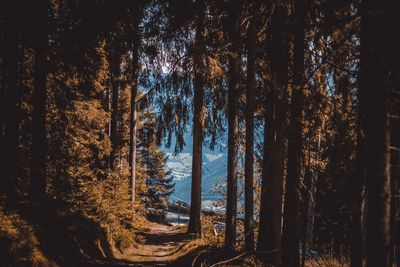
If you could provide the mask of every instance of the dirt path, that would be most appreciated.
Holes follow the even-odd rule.
[[[144,243],[140,244],[121,255],[120,260],[109,262],[100,262],[92,263],[98,266],[115,266],[186,266],[188,263],[190,267],[192,261],[196,256],[195,251],[199,250],[204,245],[201,240],[195,239],[191,236],[187,234],[184,230],[165,225],[155,224],[148,225],[151,230],[139,233],[145,237]]]
[[[189,235],[182,231],[172,227],[164,225],[154,224],[150,231],[142,233],[146,239],[145,243],[129,251],[129,256],[125,259],[140,263],[164,263],[162,264],[170,263],[174,261],[188,253],[199,245],[199,242],[195,240]]]

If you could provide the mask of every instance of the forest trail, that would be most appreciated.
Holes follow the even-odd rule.
[[[97,262],[96,264],[100,266],[180,266],[190,264],[194,260],[196,255],[195,251],[202,250],[204,245],[201,239],[194,239],[191,235],[186,233],[185,229],[175,227],[161,224],[151,223],[149,230],[138,233],[145,238],[144,242],[125,252],[117,262]]]
[[[184,230],[165,225],[157,224],[152,224],[150,231],[144,232],[142,233],[146,240],[145,243],[138,246],[130,251],[128,259],[135,262],[170,263],[182,256],[186,253],[190,251],[191,243],[195,242]]]

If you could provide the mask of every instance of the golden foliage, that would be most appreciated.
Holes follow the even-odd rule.
[[[8,264],[6,257],[10,257],[10,266],[30,266],[53,267],[59,266],[55,262],[44,255],[39,247],[39,242],[34,231],[33,226],[23,219],[21,217],[17,212],[6,212],[0,205],[0,247],[2,248],[1,255],[1,264]]]

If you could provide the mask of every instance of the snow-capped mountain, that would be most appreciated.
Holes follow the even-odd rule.
[[[209,207],[217,200],[221,198],[221,195],[216,188],[224,184],[226,175],[227,155],[223,146],[222,146],[214,151],[204,147],[203,150],[202,185],[202,203],[203,207]],[[178,154],[173,154],[173,145],[169,148],[164,148],[167,158],[167,166],[172,172],[175,184],[175,190],[171,197],[171,200],[182,200],[186,202],[190,202],[191,190],[191,177],[192,155],[192,137],[191,133],[185,133],[185,139],[186,145],[182,152]]]

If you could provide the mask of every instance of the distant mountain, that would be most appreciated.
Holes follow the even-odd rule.
[[[215,190],[216,186],[221,184],[225,179],[226,175],[227,157],[226,149],[222,146],[214,151],[203,146],[202,189],[202,206],[208,208],[217,200],[221,198],[221,194]],[[191,177],[192,155],[192,136],[190,132],[187,132],[184,137],[186,145],[182,152],[176,155],[173,153],[174,147],[173,143],[170,148],[163,148],[168,158],[167,163],[168,168],[171,170],[174,177],[175,186],[175,190],[171,197],[171,200],[175,200],[179,199],[190,203],[191,189]]]

